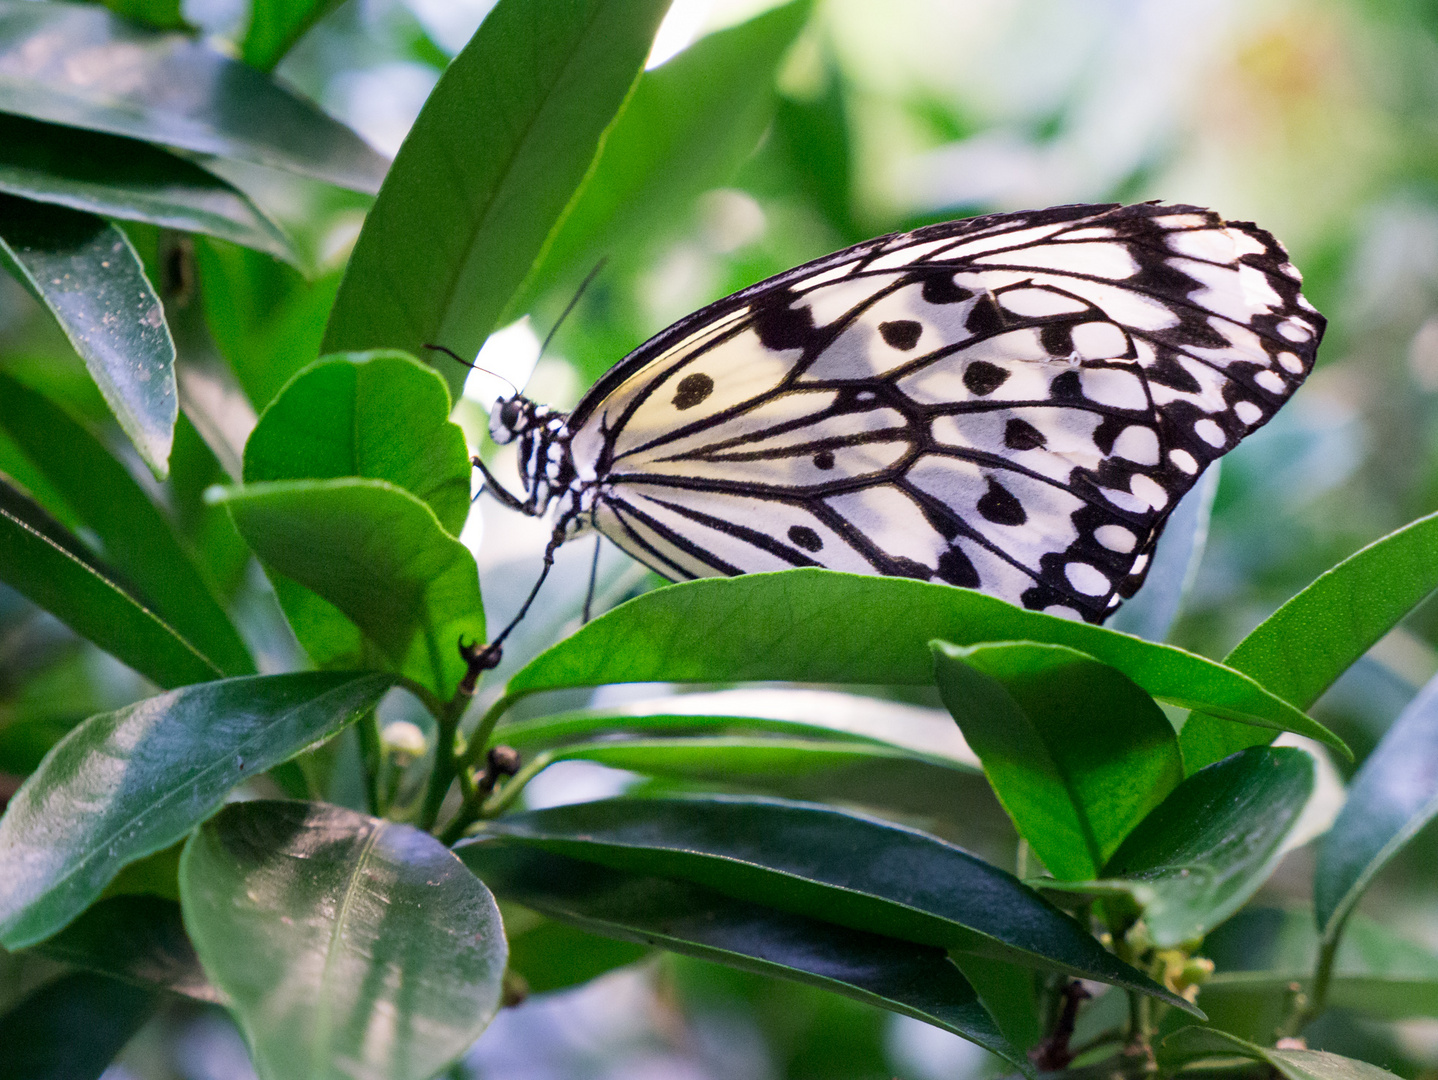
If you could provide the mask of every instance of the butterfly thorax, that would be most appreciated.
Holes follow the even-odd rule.
[[[502,445],[518,440],[518,469],[525,493],[524,511],[536,517],[544,514],[553,500],[568,495],[561,512],[567,517],[573,517],[580,505],[580,493],[570,447],[571,433],[567,415],[518,395],[496,401],[490,415],[490,435],[495,443]]]

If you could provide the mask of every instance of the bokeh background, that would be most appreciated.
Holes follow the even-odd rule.
[[[974,213],[1080,202],[1167,200],[1210,206],[1229,218],[1258,221],[1286,243],[1329,327],[1315,374],[1276,419],[1225,459],[1205,552],[1170,640],[1215,658],[1319,572],[1391,529],[1438,508],[1438,3],[1424,0],[815,0],[812,18],[778,70],[776,104],[761,137],[709,191],[635,208],[606,242],[607,263],[540,359],[539,346],[588,267],[557,275],[485,349],[480,362],[549,404],[568,408],[609,365],[674,319],[741,286],[872,235]],[[652,957],[575,990],[539,995],[503,1014],[453,1075],[513,1080],[867,1078],[977,1080],[997,1071],[986,1054],[950,1035],[828,995],[671,957]],[[279,76],[392,155],[450,56],[461,48],[490,5],[483,0],[348,0],[316,26],[279,68]],[[252,251],[198,240],[199,306],[214,350],[272,374],[270,393],[314,353],[365,203],[290,185],[268,207],[302,235],[315,263],[312,281]],[[145,682],[0,586],[0,757],[22,763],[85,715],[146,695]],[[1429,603],[1342,679],[1316,711],[1363,756],[1414,691],[1438,670],[1438,606]],[[251,1075],[240,1038],[221,1012],[173,1009],[138,1038],[106,1080],[240,1080]],[[9,279],[0,277],[0,366],[105,426],[105,407],[55,327]],[[547,529],[481,500],[464,537],[477,549],[494,626],[531,583]],[[1365,899],[1365,911],[1438,949],[1438,842],[1430,835],[1414,844]],[[1325,1045],[1384,1063],[1405,1077],[1438,1076],[1438,1026],[1369,1027],[1339,1014],[1328,1022]],[[263,578],[238,542],[210,544],[212,569],[256,639],[273,642],[272,667],[291,664]],[[575,620],[593,549],[566,551],[542,605],[512,643],[507,671]],[[223,476],[196,433],[182,420],[171,483],[158,493],[196,534],[224,535],[198,494]],[[761,0],[677,0],[656,42],[652,67],[771,6]],[[536,783],[532,805],[610,793],[634,778],[571,764]],[[645,573],[608,548],[601,554],[600,601],[609,604],[649,584]],[[185,14],[221,42],[245,20],[244,0],[195,0]],[[457,414],[477,449],[499,380],[476,375]],[[1305,892],[1311,865],[1298,849],[1268,888],[1271,899]],[[963,838],[1008,866],[1013,842],[988,806],[981,836]]]

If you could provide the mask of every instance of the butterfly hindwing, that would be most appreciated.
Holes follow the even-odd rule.
[[[1196,208],[1147,204],[1133,207],[1069,207],[950,223],[869,242],[764,282],[683,320],[619,364],[575,410],[570,448],[580,481],[598,484],[593,523],[629,552],[672,578],[807,566],[927,578],[982,589],[1022,605],[1100,620],[1140,584],[1162,523],[1204,468],[1272,415],[1310,370],[1324,322],[1299,294],[1299,277],[1271,235]]]

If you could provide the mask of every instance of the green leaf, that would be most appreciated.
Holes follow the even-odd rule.
[[[105,6],[117,14],[152,27],[162,29],[189,29],[182,12],[182,0],[102,0]]]
[[[149,895],[124,895],[98,901],[61,932],[34,947],[34,951],[48,958],[149,989],[162,989],[205,1002],[224,1004],[228,999],[207,978],[182,923],[179,903]]]
[[[794,0],[735,27],[709,34],[663,65],[642,75],[627,105],[611,127],[589,177],[532,274],[531,284],[542,288],[554,285],[565,273],[586,272],[587,263],[621,245],[634,245],[705,191],[727,182],[760,140],[773,115],[776,102],[774,71],[810,15],[809,0]],[[533,297],[527,288],[510,306],[517,316]]]
[[[1316,579],[1249,634],[1229,655],[1224,663],[1249,675],[1276,695],[1306,710],[1334,681],[1438,587],[1438,513],[1417,520],[1358,551]],[[1272,736],[1196,713],[1184,726],[1180,739],[1187,770],[1192,771],[1248,746],[1271,741]]]
[[[1314,908],[1321,932],[1328,941],[1340,933],[1345,919],[1376,875],[1438,812],[1438,682],[1431,681],[1394,722],[1348,786],[1347,800],[1329,832],[1320,841],[1314,881]]]
[[[1194,654],[1070,620],[1024,610],[987,595],[946,585],[807,568],[681,583],[641,595],[597,619],[535,659],[512,678],[495,713],[522,697],[539,691],[627,682],[682,682],[795,681],[816,683],[930,685],[934,676],[929,641],[938,639],[962,645],[993,641],[1028,640],[1067,645],[1116,668],[1156,698],[1187,707],[1199,707],[1247,723],[1300,732],[1347,751],[1336,736],[1244,676]],[[847,618],[843,613],[883,611],[884,619]]]
[[[370,194],[378,190],[387,162],[347,128],[263,74],[183,34],[149,31],[93,5],[55,2],[37,4],[24,0],[0,0],[0,111],[74,127],[120,135],[203,154],[272,166]]]
[[[864,932],[730,898],[703,886],[624,872],[536,850],[489,843],[467,846],[461,855],[498,895],[589,932],[659,947],[749,971],[812,985],[935,1025],[985,1047],[1032,1077],[1032,1065],[1008,1044],[966,980],[941,950]]]
[[[102,541],[108,558],[142,593],[160,617],[210,658],[224,675],[252,674],[256,670],[248,651],[218,599],[214,588],[203,576],[169,522],[134,479],[91,432],[47,398],[0,372],[0,428],[7,432],[75,514]]]
[[[411,130],[358,239],[322,345],[327,352],[395,346],[418,354],[430,342],[473,357],[532,267],[590,167],[608,127],[638,77],[668,0],[500,0],[440,79]],[[467,371],[446,360],[442,369],[456,399]]]
[[[643,944],[598,936],[565,924],[546,919],[518,934],[511,933],[509,940],[509,967],[523,977],[530,993],[545,993],[581,984],[617,968],[637,962],[651,953],[650,948]]]
[[[266,409],[245,446],[244,477],[246,483],[309,479],[335,479],[352,476],[389,481],[427,503],[450,535],[459,535],[469,511],[471,466],[462,430],[448,420],[451,402],[443,378],[410,356],[395,352],[370,352],[320,359],[297,374]]]
[[[218,808],[229,789],[331,736],[374,706],[394,680],[378,674],[302,673],[223,680],[173,691],[85,721],[63,739],[13,797],[0,824],[0,944],[12,949],[40,941],[66,926],[95,899],[122,867],[174,843]]]
[[[365,1075],[394,1080],[426,1080],[461,1055],[489,1024],[499,1007],[507,950],[498,908],[488,890],[441,843],[420,830],[323,804],[260,801],[233,803],[191,836],[181,861],[183,918],[208,973],[229,995],[264,1077],[274,1080],[353,1076],[356,1063],[365,1063]]]
[[[146,222],[159,226],[220,237],[293,262],[299,258],[285,234],[238,189],[192,163],[152,145],[129,138],[92,133],[77,138],[76,130],[0,113],[0,192],[113,218]]]
[[[1188,1026],[1167,1037],[1157,1049],[1159,1065],[1167,1071],[1189,1063],[1212,1058],[1242,1058],[1266,1063],[1284,1080],[1389,1080],[1394,1074],[1369,1063],[1323,1051],[1270,1049],[1211,1028]]]
[[[1321,941],[1311,911],[1248,907],[1206,937],[1202,953],[1215,962],[1217,970],[1203,985],[1200,1000],[1214,1023],[1241,1035],[1268,1038],[1291,1000],[1293,983],[1306,990],[1311,982]],[[1327,998],[1330,1007],[1349,1009],[1387,1021],[1416,1017],[1438,1017],[1438,956],[1362,915],[1354,915],[1347,926],[1335,958]]]
[[[253,0],[250,6],[250,21],[241,44],[241,58],[252,67],[266,71],[272,69],[298,40],[317,22],[339,5],[340,0]]]
[[[102,219],[80,211],[0,195],[0,263],[46,307],[82,359],[110,408],[147,465],[160,480],[166,476],[178,408],[174,368],[175,348],[165,321],[162,305],[145,275],[143,264],[124,233]]]
[[[456,853],[479,872],[471,854],[487,846],[526,846],[631,872],[691,881],[744,900],[896,938],[1115,983],[1179,1003],[1178,999],[1098,946],[1090,934],[1008,874],[936,838],[908,828],[824,806],[758,798],[708,797],[687,799],[608,799],[507,816],[486,824],[475,840],[456,846]]]
[[[1124,838],[1184,778],[1177,738],[1169,722],[1150,696],[1119,671],[1071,648],[1020,641],[962,648],[935,641],[933,648],[939,690],[1018,830],[1056,878],[1093,879]]]
[[[222,676],[222,668],[149,609],[132,588],[35,502],[0,473],[0,578],[74,630],[161,686],[172,687]]]
[[[97,1080],[124,1046],[154,1014],[162,999],[157,992],[143,992],[128,984],[87,972],[74,972],[42,986],[0,1018],[0,1046],[6,1049],[0,1056],[0,1080]]]
[[[1007,1039],[1018,1048],[1026,1050],[1036,1044],[1044,1034],[1036,993],[1036,973],[1030,969],[1003,962],[961,953],[953,958],[971,984]]]
[[[358,627],[376,659],[432,690],[442,701],[450,698],[467,670],[457,643],[485,640],[485,626],[476,565],[470,551],[445,530],[429,506],[412,494],[383,480],[352,479],[276,482],[225,489],[216,496],[228,508],[242,536],[271,570],[310,590],[330,608],[317,615],[312,601],[281,589],[279,595],[299,639],[318,663],[338,662],[333,612],[337,609]]]
[[[1163,948],[1198,939],[1233,913],[1268,879],[1282,854],[1282,843],[1296,824],[1314,786],[1313,758],[1298,748],[1252,748],[1198,771],[1183,782],[1131,833],[1104,868],[1104,879],[1135,883],[1151,890],[1154,898],[1143,914],[1152,940]]]

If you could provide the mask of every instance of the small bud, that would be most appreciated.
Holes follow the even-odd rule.
[[[423,756],[428,748],[427,740],[422,730],[416,725],[408,721],[395,721],[385,726],[381,733],[381,743],[385,751],[400,763]]]
[[[495,775],[513,776],[520,770],[522,762],[520,753],[511,747],[503,745],[499,745],[489,749],[487,758],[490,772]]]

